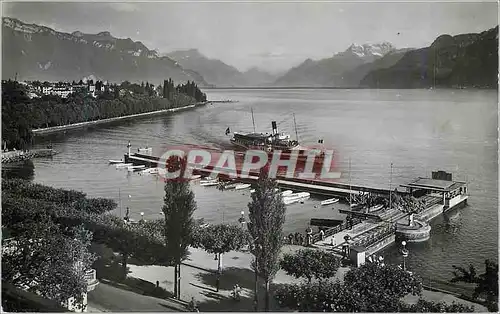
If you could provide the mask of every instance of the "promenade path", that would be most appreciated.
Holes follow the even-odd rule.
[[[94,290],[88,293],[88,307],[87,312],[178,312],[182,310],[181,306],[172,301],[152,297],[143,295],[137,293],[112,286],[102,282],[100,282]]]
[[[254,307],[253,303],[254,273],[250,267],[253,256],[247,252],[230,252],[224,255],[222,259],[223,273],[220,280],[220,289],[218,293],[215,288],[217,264],[213,254],[209,254],[202,250],[196,249],[190,249],[191,254],[181,267],[181,298],[187,302],[193,297],[197,301],[200,311],[231,311],[244,312],[253,311]],[[173,292],[173,280],[174,276],[173,267],[129,265],[130,271],[129,276],[143,279],[154,283],[158,280],[161,287]],[[442,300],[450,303],[454,301],[466,304],[472,303],[448,294],[424,290],[423,295],[424,299],[436,301]],[[299,283],[303,280],[294,278],[279,270],[271,286],[271,292],[280,284],[293,283]],[[242,297],[240,302],[235,301],[230,297],[234,284],[238,284],[242,289]],[[259,279],[259,309],[263,311],[264,302],[263,283]],[[303,247],[287,245],[283,248],[282,253],[295,251]],[[343,266],[337,273],[336,278],[340,280],[349,269]],[[286,311],[279,308],[271,297],[271,311]],[[487,310],[480,305],[475,304],[476,311],[483,312]],[[410,303],[417,301],[417,297],[406,297],[406,301]]]

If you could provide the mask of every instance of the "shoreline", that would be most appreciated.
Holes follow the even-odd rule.
[[[28,151],[21,150],[2,152],[1,161],[2,164],[13,163],[31,159],[35,158],[46,157],[51,157],[57,154],[58,152],[52,149],[36,149],[34,150],[26,150]]]
[[[190,109],[210,103],[210,101],[205,102],[201,102],[180,107],[160,110],[143,113],[129,115],[111,118],[82,122],[77,123],[51,127],[45,128],[33,129],[32,132],[33,136],[41,136],[56,133],[63,131],[81,128],[113,122],[124,120],[127,120],[140,117],[144,117],[157,115]]]

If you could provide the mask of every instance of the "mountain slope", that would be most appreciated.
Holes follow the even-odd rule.
[[[170,77],[177,82],[194,81],[201,85],[207,84],[199,74],[185,70],[173,60],[167,57],[160,57],[156,51],[150,50],[140,42],[135,42],[130,39],[119,39],[114,37],[108,32],[103,32],[96,34],[84,34],[80,32],[68,33],[58,32],[50,28],[33,24],[27,24],[12,18],[4,17],[2,25],[2,62],[2,78],[14,78],[17,72],[17,78],[21,80],[44,80],[57,81],[78,80],[83,77],[92,75],[100,79],[117,82],[126,81],[148,81],[158,83]]]
[[[199,73],[205,78],[208,83],[218,86],[238,86],[245,85],[244,77],[237,69],[217,59],[210,59],[201,54],[197,49],[191,49],[187,50],[183,50],[171,52],[167,54],[168,57],[178,62],[183,68],[190,69]]]
[[[439,37],[428,47],[407,52],[395,65],[385,69],[372,70],[360,83],[365,86],[377,88],[417,88],[440,87],[483,87],[488,88],[497,87],[498,55],[498,26],[479,34],[463,34],[455,36],[443,35]]]
[[[168,53],[167,56],[176,61],[184,68],[193,70],[201,74],[209,84],[213,84],[219,87],[232,87],[255,86],[260,86],[268,84],[275,80],[275,76],[256,68],[252,68],[247,71],[242,73],[236,68],[216,59],[210,59],[203,55],[196,49],[191,49],[187,50],[181,50]]]
[[[351,87],[359,86],[364,77],[370,72],[379,69],[388,68],[392,66],[398,62],[406,53],[412,49],[407,48],[405,49],[401,49],[389,52],[381,58],[377,59],[373,62],[365,63],[353,69],[347,71],[342,74],[342,85],[338,86]]]
[[[360,45],[352,44],[346,51],[337,54],[332,57],[315,61],[308,59],[298,66],[290,70],[275,81],[274,86],[311,86],[315,87],[326,86],[345,86],[349,83],[344,82],[343,73],[352,70],[361,65],[371,62],[380,58],[395,49],[390,43],[380,43],[378,44],[368,44]]]

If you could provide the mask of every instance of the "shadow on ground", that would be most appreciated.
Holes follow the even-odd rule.
[[[220,284],[219,286],[220,290],[233,290],[234,285],[238,284],[241,288],[253,290],[255,283],[255,274],[252,270],[245,268],[229,267],[225,268],[220,276]],[[204,272],[196,275],[197,279],[198,277],[202,283],[208,286],[213,287],[215,292],[217,273],[208,272]]]
[[[220,279],[220,291],[216,292],[215,286],[216,282],[216,273],[200,273],[196,275],[200,280],[204,286],[198,285],[191,283],[191,285],[201,288],[200,294],[206,297],[205,301],[197,303],[200,312],[254,312],[254,300],[255,274],[251,269],[231,267],[225,269]],[[274,299],[273,293],[280,284],[271,284],[270,289],[270,310],[277,312],[287,311],[287,309],[280,308]],[[259,277],[258,294],[258,299],[259,311],[264,311],[265,294],[264,285]],[[233,299],[230,295],[236,282],[243,290],[239,301]]]

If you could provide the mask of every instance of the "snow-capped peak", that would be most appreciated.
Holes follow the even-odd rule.
[[[387,42],[378,43],[372,44],[368,43],[361,45],[354,43],[344,52],[346,53],[351,53],[361,58],[368,57],[381,57],[395,49],[393,45]]]

